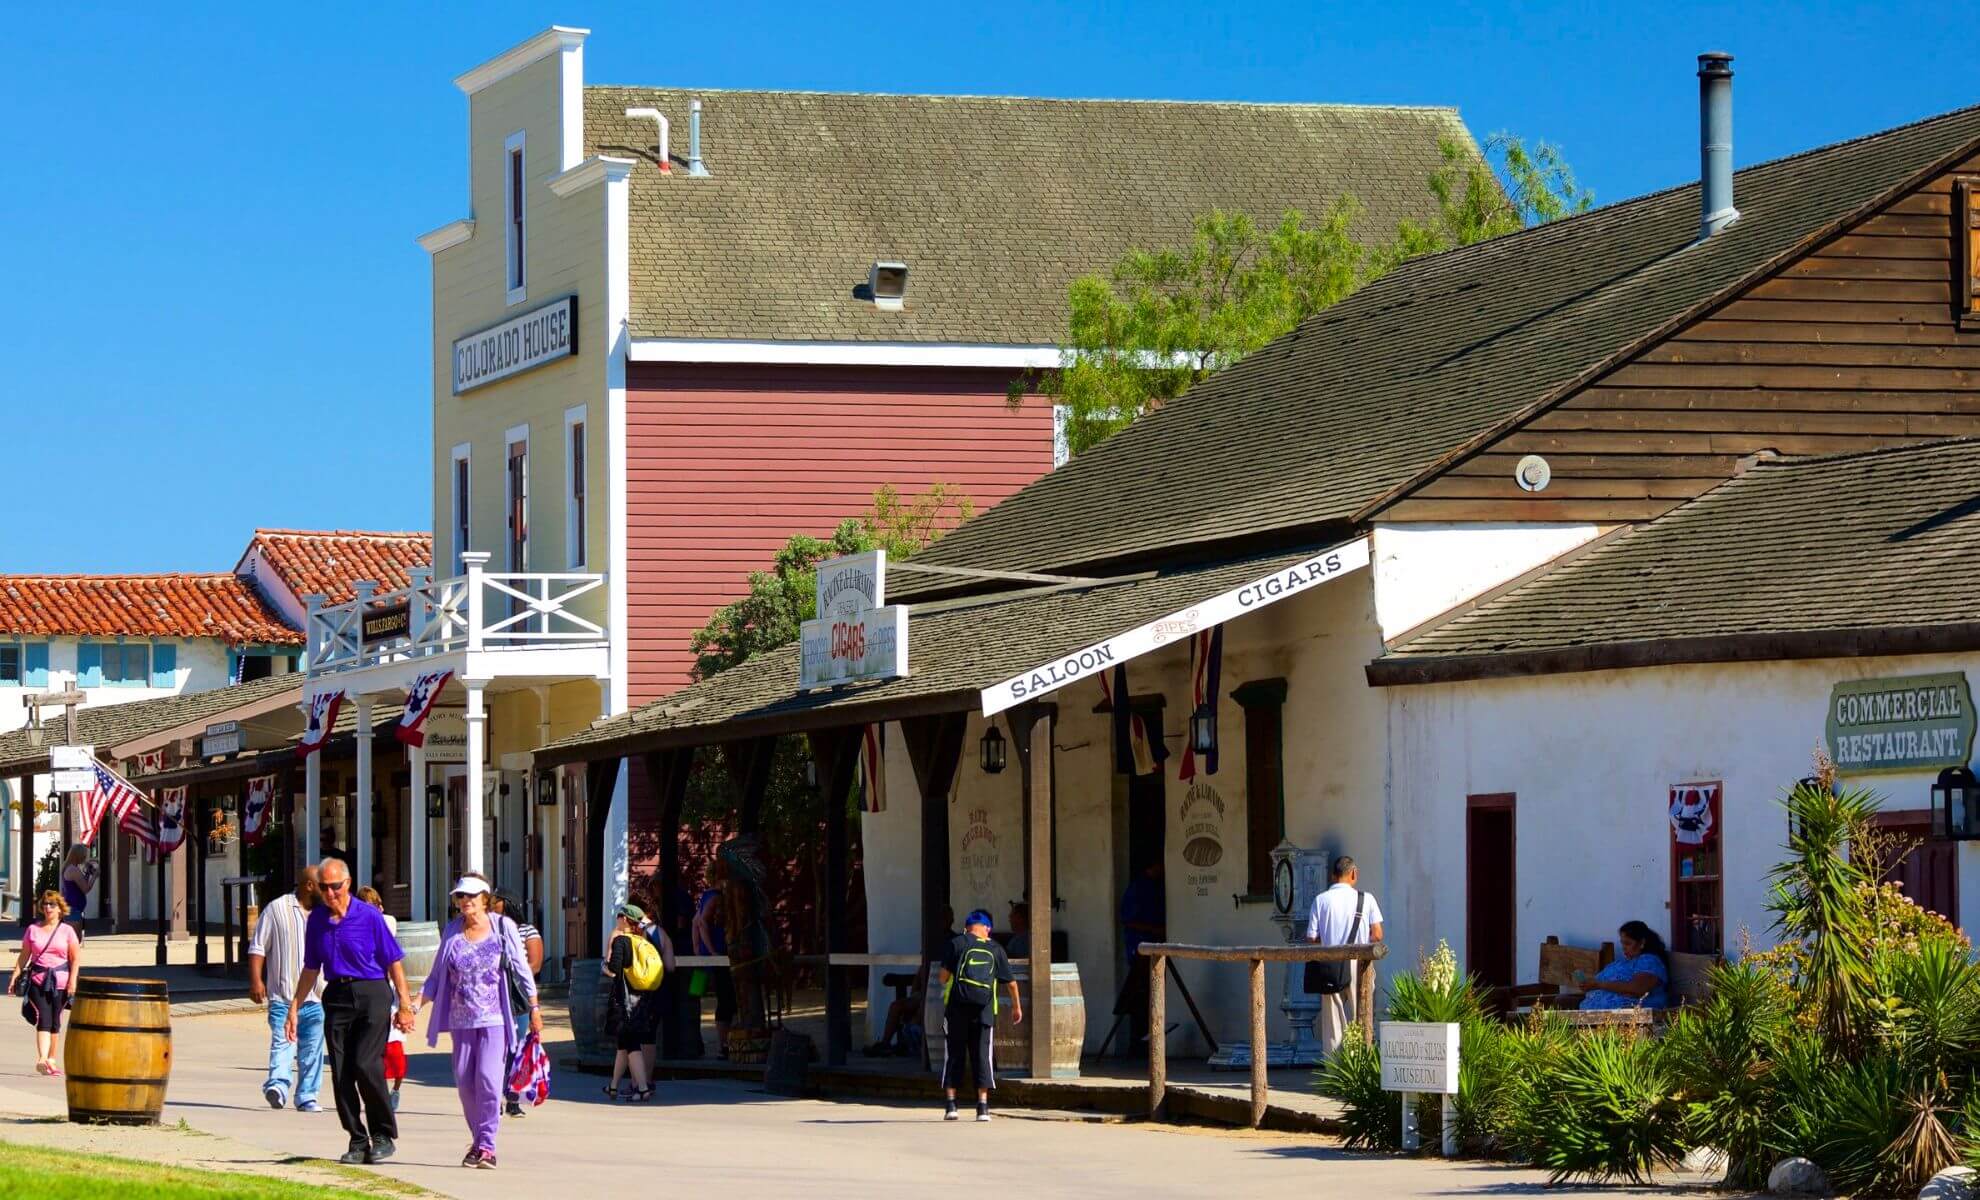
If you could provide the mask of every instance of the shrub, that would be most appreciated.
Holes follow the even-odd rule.
[[[1317,1072],[1319,1092],[1344,1104],[1343,1139],[1349,1148],[1394,1151],[1401,1148],[1401,1094],[1382,1090],[1379,1051],[1351,1034]]]
[[[1525,1137],[1535,1149],[1535,1161],[1550,1171],[1552,1183],[1581,1178],[1646,1183],[1656,1170],[1677,1165],[1687,1148],[1683,1132],[1683,1112],[1656,1042],[1604,1029],[1571,1037],[1555,1057],[1540,1064],[1536,1082],[1546,1100],[1531,1107]]]
[[[1930,1081],[1913,1078],[1897,1055],[1883,1052],[1862,1061],[1836,1065],[1818,1088],[1821,1116],[1827,1127],[1813,1154],[1839,1190],[1848,1194],[1890,1196],[1915,1194],[1932,1176],[1958,1159],[1957,1147],[1944,1121],[1950,1114],[1949,1097]]]
[[[1750,962],[1715,966],[1710,978],[1711,998],[1698,1009],[1678,1014],[1666,1034],[1666,1053],[1677,1084],[1685,1099],[1685,1129],[1692,1141],[1721,1149],[1728,1159],[1728,1186],[1761,1189],[1775,1156],[1771,1116],[1777,1083],[1773,1055],[1791,1028],[1793,994],[1779,976]]]

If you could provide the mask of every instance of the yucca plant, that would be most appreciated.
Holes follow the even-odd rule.
[[[1912,1077],[1896,1054],[1878,1053],[1864,1060],[1835,1066],[1818,1088],[1826,1131],[1812,1153],[1838,1190],[1851,1195],[1894,1196],[1915,1194],[1934,1174],[1958,1160],[1958,1148],[1946,1124],[1953,1114],[1949,1095],[1932,1081]]]
[[[1382,1089],[1380,1056],[1375,1047],[1365,1044],[1360,1037],[1349,1036],[1316,1073],[1316,1089],[1320,1094],[1341,1102],[1344,1107],[1342,1122],[1343,1141],[1349,1148],[1394,1151],[1401,1148],[1401,1096]]]
[[[1688,1148],[1683,1129],[1683,1112],[1656,1042],[1604,1030],[1570,1039],[1564,1052],[1541,1068],[1538,1083],[1550,1100],[1533,1108],[1530,1136],[1537,1150],[1536,1162],[1550,1171],[1552,1184],[1574,1179],[1647,1183],[1657,1170],[1676,1166]]]
[[[1795,982],[1823,1032],[1846,1053],[1861,1049],[1867,1034],[1865,1023],[1876,985],[1871,945],[1874,931],[1866,896],[1878,881],[1868,864],[1851,854],[1851,847],[1872,839],[1872,819],[1880,804],[1875,794],[1863,789],[1833,789],[1824,778],[1798,783],[1784,799],[1789,821],[1788,859],[1771,870],[1772,897],[1768,904],[1778,932],[1801,946],[1800,976]]]
[[[1698,1008],[1677,1015],[1666,1034],[1665,1051],[1678,1086],[1684,1096],[1686,1131],[1693,1142],[1718,1148],[1728,1157],[1727,1186],[1757,1189],[1764,1186],[1773,1158],[1773,1106],[1776,1096],[1775,1052],[1791,1028],[1793,994],[1783,980],[1770,971],[1749,963],[1725,963],[1712,969],[1709,1000]]]

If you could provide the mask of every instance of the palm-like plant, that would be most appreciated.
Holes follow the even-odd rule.
[[[1773,1157],[1772,1109],[1777,1081],[1773,1055],[1791,1028],[1793,996],[1783,979],[1752,963],[1726,963],[1712,970],[1710,999],[1699,1009],[1679,1014],[1666,1036],[1669,1061],[1686,1100],[1686,1127],[1696,1142],[1720,1148],[1727,1155],[1729,1187],[1762,1188]]]
[[[1575,1037],[1557,1059],[1543,1067],[1541,1085],[1551,1093],[1550,1102],[1535,1110],[1533,1134],[1539,1164],[1548,1168],[1554,1184],[1574,1177],[1646,1183],[1656,1170],[1674,1166],[1684,1155],[1683,1114],[1655,1041],[1604,1031]]]
[[[1865,894],[1877,882],[1867,865],[1851,855],[1851,847],[1868,839],[1879,802],[1874,793],[1860,789],[1833,789],[1824,781],[1803,781],[1791,790],[1785,800],[1789,821],[1788,859],[1771,870],[1772,897],[1768,905],[1780,933],[1803,946],[1802,976],[1795,981],[1825,1034],[1839,1047],[1850,1052],[1863,1046],[1867,1011],[1877,991],[1871,948],[1873,929]]]

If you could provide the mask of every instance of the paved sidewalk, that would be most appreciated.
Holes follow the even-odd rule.
[[[453,1196],[487,1198],[626,1194],[629,1173],[656,1186],[692,1190],[718,1186],[748,1194],[871,1196],[946,1186],[958,1177],[995,1180],[996,1189],[1037,1198],[1133,1192],[1138,1198],[1228,1196],[1308,1200],[1316,1192],[1422,1198],[1458,1192],[1541,1192],[1544,1174],[1487,1165],[1413,1161],[1347,1153],[1319,1137],[1007,1119],[986,1126],[945,1124],[931,1107],[784,1099],[732,1081],[665,1082],[650,1106],[607,1105],[598,1076],[561,1072],[550,1103],[502,1129],[498,1172],[467,1172],[456,1166],[467,1145],[444,1050],[427,1051],[422,1035],[414,1044],[402,1118],[401,1155],[380,1171]],[[331,1112],[315,1117],[268,1109],[257,1094],[267,1033],[259,1014],[225,1014],[175,1020],[174,1069],[165,1123],[183,1120],[264,1161],[338,1154],[345,1140]],[[19,1029],[12,1040],[0,1035],[0,1111],[17,1106],[16,1092],[59,1095],[59,1084],[32,1076]],[[1548,1190],[1550,1197],[1616,1196],[1618,1189]],[[553,1054],[561,1053],[568,1030],[552,1027]]]

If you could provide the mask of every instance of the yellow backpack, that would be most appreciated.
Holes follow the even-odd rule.
[[[660,986],[664,970],[662,957],[659,951],[648,938],[638,935],[625,935],[631,943],[631,960],[625,972],[625,978],[629,987],[635,992],[651,992]]]

